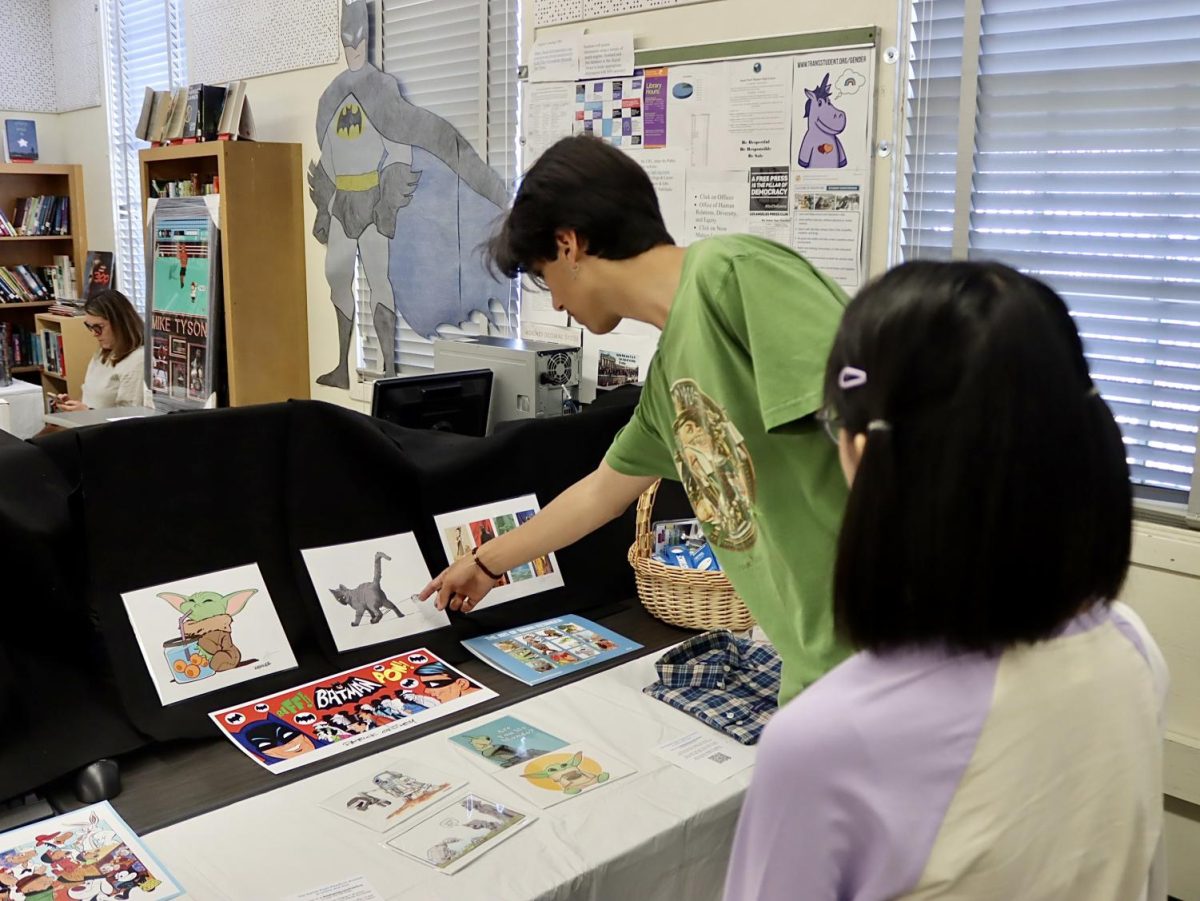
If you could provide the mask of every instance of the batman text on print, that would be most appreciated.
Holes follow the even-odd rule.
[[[753,506],[757,494],[754,467],[744,439],[722,407],[701,391],[697,383],[690,379],[682,379],[672,384],[671,393],[676,416],[673,425],[675,446],[674,461],[681,480],[696,515],[714,546],[742,552],[753,546],[757,537]]]

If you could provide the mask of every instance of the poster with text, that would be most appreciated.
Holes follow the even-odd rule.
[[[272,772],[287,771],[393,734],[495,697],[496,693],[468,677],[424,648],[390,657],[261,698],[211,713],[210,717],[221,732],[255,762]]]
[[[515,529],[533,517],[540,509],[536,496],[531,494],[521,497],[435,515],[435,523],[449,562],[472,554],[474,549],[497,537]],[[551,553],[528,563],[522,564],[503,574],[499,583],[486,596],[479,607],[490,606],[562,586],[563,580],[555,555]]]
[[[873,159],[870,140],[873,108],[874,49],[844,50],[794,56],[794,69],[791,207],[792,215],[791,245],[851,293],[865,280],[864,225],[870,206],[869,190]]]
[[[189,577],[121,594],[128,616],[158,697],[164,706],[276,672],[294,668],[297,664],[258,565],[252,564],[198,576]]]
[[[221,330],[220,276],[217,258],[219,245],[216,212],[219,197],[164,198],[152,201],[148,225],[147,264],[150,280],[146,327],[152,346],[167,345],[170,349],[170,363],[156,355],[148,364],[147,380],[158,407],[167,410],[203,407],[218,391],[220,379],[218,347]]]
[[[413,533],[404,533],[356,542],[302,550],[301,552],[338,651],[344,651],[448,626],[450,617],[430,602],[422,603],[416,599],[419,592],[430,580],[428,569]]]

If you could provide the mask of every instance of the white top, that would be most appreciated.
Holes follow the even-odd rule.
[[[153,399],[144,381],[144,346],[136,349],[115,365],[102,362],[99,350],[90,361],[82,388],[82,401],[88,408],[101,409],[129,406],[153,407]]]
[[[999,656],[921,651],[855,655],[817,682],[772,718],[759,745],[756,771],[740,820],[726,887],[726,901],[872,901],[916,899],[1144,901],[1166,897],[1160,839],[1162,826],[1162,710],[1168,679],[1161,653],[1135,613],[1119,604],[1081,614],[1053,639],[1009,649]]]

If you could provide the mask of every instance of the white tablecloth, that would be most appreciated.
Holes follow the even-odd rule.
[[[267,901],[363,875],[382,896],[396,901],[562,899],[601,901],[696,901],[720,898],[736,819],[752,769],[715,786],[654,756],[650,750],[664,741],[708,727],[640,691],[654,679],[653,654],[446,730],[145,836],[146,844],[196,901]],[[379,762],[402,757],[463,775],[475,792],[537,816],[537,821],[454,875],[444,875],[381,845],[384,837],[319,807],[317,802],[377,771]],[[638,768],[636,775],[542,811],[510,792],[450,744],[446,737],[507,713],[525,719],[568,741],[598,739]]]
[[[10,410],[9,423],[6,430],[21,439],[31,438],[43,429],[43,397],[42,388],[38,385],[15,379],[11,386],[0,386],[0,399],[8,402]]]

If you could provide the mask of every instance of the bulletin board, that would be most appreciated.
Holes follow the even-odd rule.
[[[853,295],[866,279],[872,202],[877,28],[865,28],[637,51],[631,75],[583,82],[532,82],[525,86],[525,162],[528,167],[551,143],[569,134],[591,134],[629,154],[647,171],[656,189],[668,230],[680,246],[723,233],[750,233],[791,246]],[[656,345],[657,329],[625,321],[609,336],[584,335],[584,401],[634,369],[644,378]],[[537,317],[537,302],[523,312]]]

